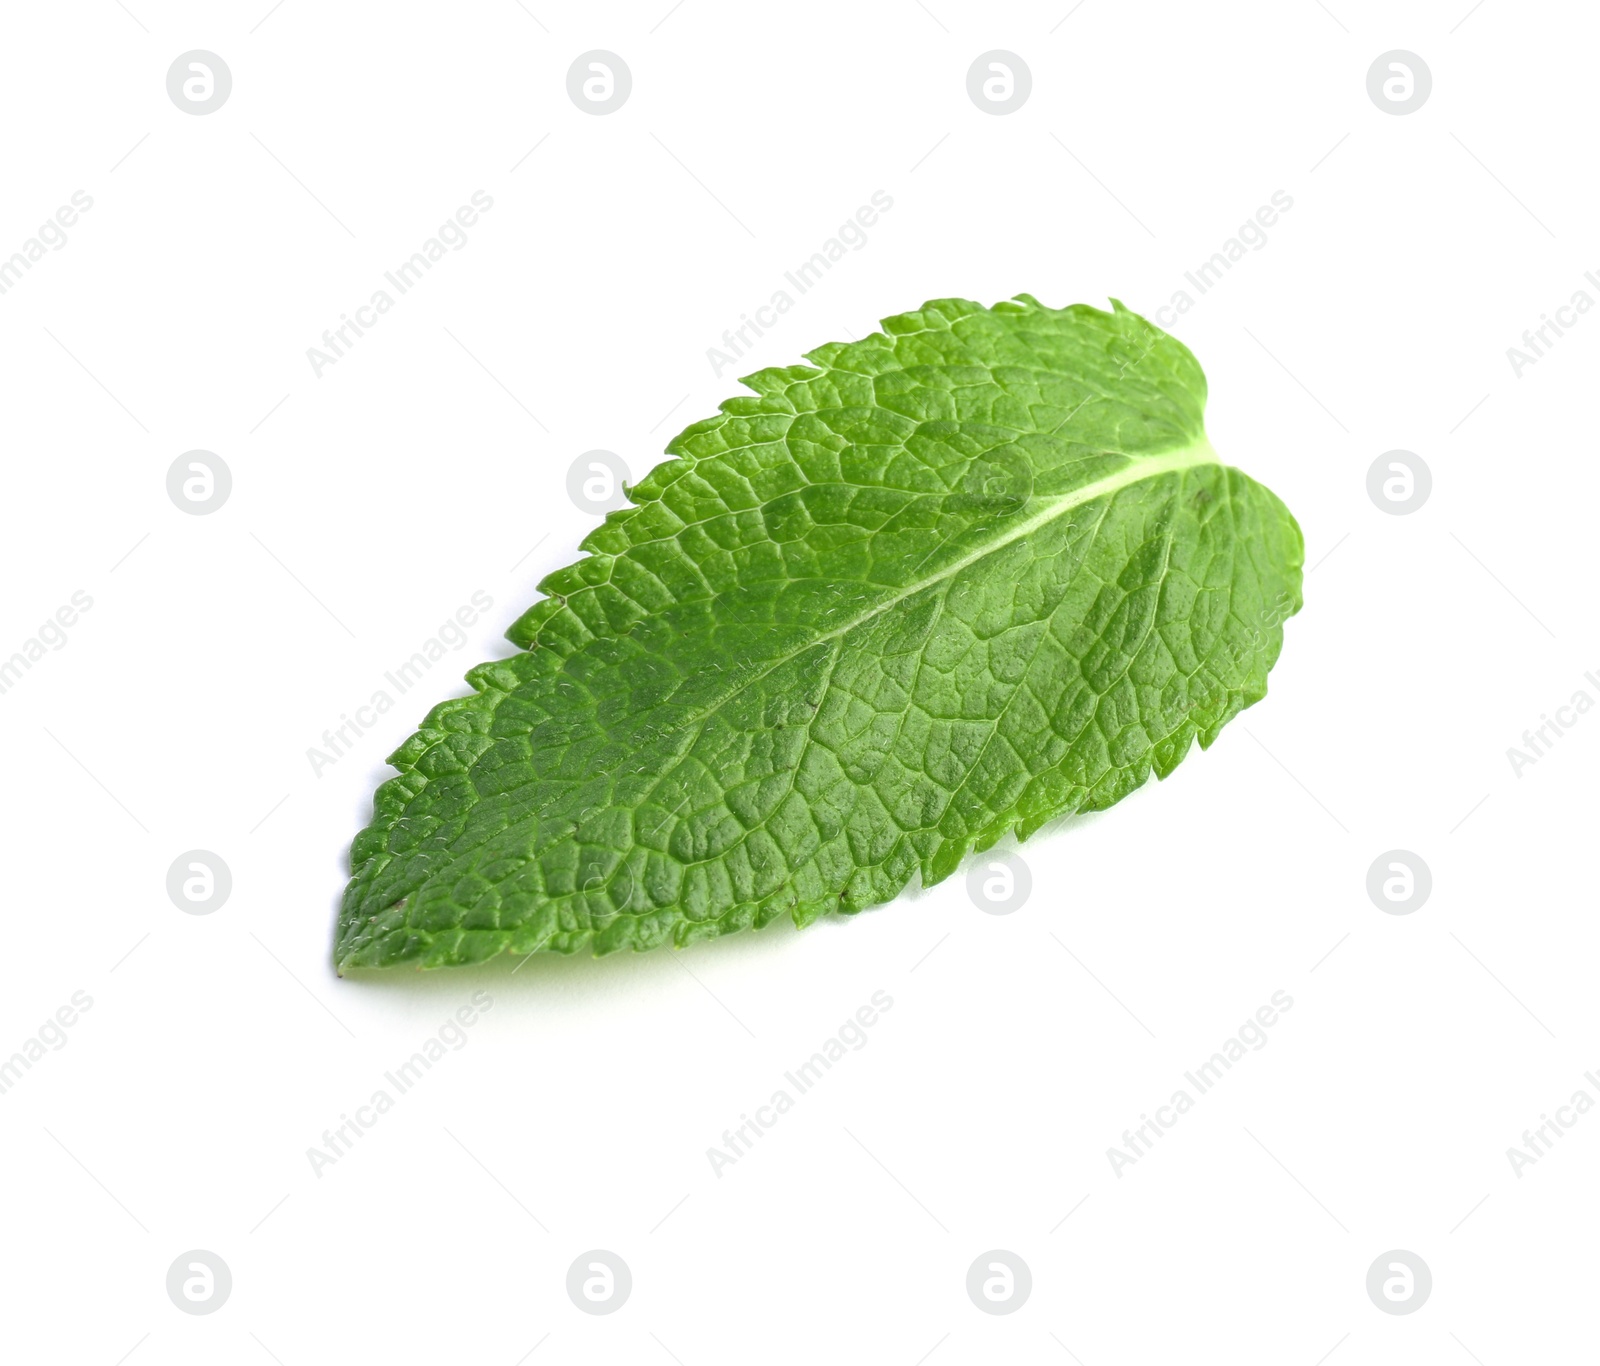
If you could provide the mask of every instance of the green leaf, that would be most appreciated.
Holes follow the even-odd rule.
[[[1303,544],[1296,522],[1273,493],[1218,460],[1203,431],[1204,375],[1186,347],[1123,307],[1049,309],[1024,296],[988,309],[964,300],[935,300],[858,342],[821,346],[804,366],[764,370],[743,381],[751,390],[673,440],[669,455],[582,544],[588,556],[545,578],[540,600],[507,633],[522,652],[471,671],[472,696],[441,703],[390,760],[400,773],[377,789],[374,822],[356,838],[334,953],[338,967],[469,964],[498,954],[679,946],[790,916],[797,924],[890,901],[915,878],[932,885],[1011,830],[1024,839],[1054,817],[1111,806],[1264,696],[1286,618],[1299,609]]]

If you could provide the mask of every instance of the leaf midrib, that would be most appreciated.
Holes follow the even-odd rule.
[[[1186,446],[1152,454],[1130,455],[1127,466],[1059,496],[1044,500],[1038,510],[1006,527],[1004,533],[978,547],[951,564],[895,592],[867,610],[823,634],[807,640],[777,658],[766,662],[758,674],[734,682],[727,690],[654,736],[656,743],[679,731],[689,731],[687,746],[693,744],[700,725],[742,690],[759,682],[800,655],[849,633],[874,617],[942,581],[956,577],[973,564],[1030,535],[1057,518],[1098,499],[1148,480],[1202,466],[1222,464],[1204,434]],[[665,779],[686,751],[679,748],[662,765],[656,781]],[[432,938],[420,925],[410,928]],[[539,805],[538,814],[543,815],[548,805]],[[639,800],[649,801],[648,791]]]

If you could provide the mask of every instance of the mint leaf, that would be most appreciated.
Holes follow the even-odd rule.
[[[884,332],[810,352],[810,364],[759,371],[717,416],[693,425],[582,546],[588,556],[544,579],[541,599],[507,633],[523,652],[471,671],[472,696],[439,704],[391,759],[400,774],[377,789],[374,822],[357,837],[334,950],[338,967],[466,964],[496,955],[681,945],[790,916],[797,924],[890,901],[915,877],[930,885],[1011,830],[1023,839],[1059,815],[1107,807],[1214,739],[1228,719],[1263,696],[1286,618],[1299,609],[1303,539],[1290,513],[1270,491],[1219,462],[1203,431],[1204,376],[1188,349],[1124,307],[1049,309],[1024,296],[992,308],[946,299],[883,322]]]

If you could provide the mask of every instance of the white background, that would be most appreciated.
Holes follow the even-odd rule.
[[[9,656],[80,589],[94,605],[1,699],[7,883],[0,1058],[82,990],[94,1004],[0,1100],[5,1355],[55,1362],[814,1362],[1436,1362],[1566,1360],[1592,1337],[1596,1116],[1517,1176],[1506,1153],[1597,1068],[1591,713],[1518,777],[1506,751],[1600,670],[1591,604],[1596,476],[1592,394],[1600,321],[1588,316],[1518,378],[1505,353],[1600,268],[1592,146],[1597,16],[1580,4],[1278,0],[1234,4],[914,2],[394,5],[83,3],[6,7],[0,77],[6,148],[0,251],[9,255],[79,189],[94,207],[0,299],[5,465],[0,655]],[[646,955],[336,980],[328,949],[349,848],[391,751],[473,663],[510,652],[500,635],[594,522],[565,495],[574,457],[604,447],[642,475],[674,432],[737,391],[733,378],[941,296],[1158,307],[1278,189],[1294,207],[1173,329],[1207,369],[1213,444],[1284,498],[1304,527],[1310,573],[1267,698],[1163,784],[1027,844],[1032,897],[1009,917],[980,914],[960,877],[857,918]],[[717,377],[705,353],[879,189],[894,208],[737,366]],[[456,250],[320,378],[305,353],[479,189],[495,202]],[[720,1177],[705,1154],[878,989],[895,1001],[868,1038]],[[1277,990],[1294,1008],[1149,1154],[1117,1175],[1106,1153]],[[494,1009],[338,1163],[315,1174],[306,1153],[477,990]],[[320,776],[306,754],[479,589],[494,600],[461,647]],[[565,1294],[567,1266],[591,1247],[627,1260],[633,1296],[610,1317],[581,1315]],[[232,1297],[208,1317],[179,1314],[164,1291],[168,1264],[196,1247],[227,1261]],[[198,847],[227,862],[234,891],[214,915],[181,915],[164,890],[173,858]],[[1435,1288],[1416,1314],[1380,1314],[1364,1289],[1368,1265],[1395,1247],[1425,1259]],[[995,1247],[1027,1261],[1033,1296],[1011,1316],[981,1314],[964,1291],[968,1265]],[[590,48],[620,53],[634,75],[627,105],[597,118],[568,99],[566,69]],[[1427,862],[1434,892],[1414,915],[1380,914],[1364,888],[1374,858],[1399,847]],[[198,118],[168,99],[166,69],[190,48],[220,53],[234,76],[228,103]],[[1388,516],[1366,494],[1367,467],[1395,447],[1426,460],[1434,491],[1419,513]],[[1022,56],[1034,90],[1016,114],[986,115],[966,95],[967,67],[990,48]],[[234,479],[220,512],[187,516],[166,495],[167,467],[194,448],[220,454]],[[1418,113],[1392,117],[1366,94],[1372,60],[1399,47],[1426,59],[1434,90]]]

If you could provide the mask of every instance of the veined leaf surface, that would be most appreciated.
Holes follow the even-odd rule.
[[[752,390],[677,436],[658,465],[581,545],[588,555],[538,585],[544,596],[507,633],[522,652],[471,671],[472,696],[441,703],[390,760],[400,773],[377,790],[374,822],[357,837],[334,950],[338,967],[466,964],[499,954],[677,946],[790,916],[797,924],[890,901],[916,877],[930,885],[1011,830],[1023,839],[1056,816],[1111,806],[1262,697],[1287,617],[1299,609],[1303,542],[1293,517],[1272,492],[1219,461],[1204,432],[1205,376],[1187,348],[1124,307],[1051,310],[1024,296],[992,308],[948,299],[884,321],[883,332],[810,352],[807,365],[764,370],[742,381]]]

